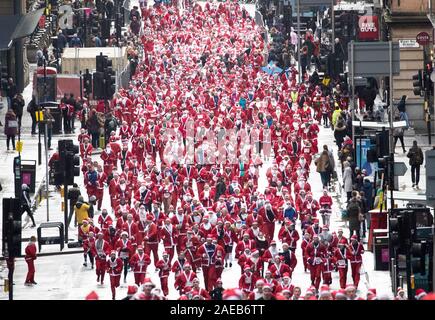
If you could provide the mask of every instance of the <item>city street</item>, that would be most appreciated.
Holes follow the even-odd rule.
[[[111,46],[122,40],[127,48],[126,65],[136,71],[126,88],[117,88],[115,95],[108,94],[109,88],[104,87],[104,98],[83,107],[87,116],[94,113],[104,118],[104,124],[98,123],[98,149],[94,145],[91,157],[85,157],[81,148],[80,175],[74,178],[86,203],[92,194],[98,197],[97,186],[103,186],[102,210],[106,209],[113,220],[113,235],[108,227],[101,229],[99,220],[102,216],[96,205],[93,222],[104,237],[104,243],[120,257],[128,242],[131,258],[140,245],[150,252],[158,242],[158,254],[181,247],[187,253],[205,251],[195,256],[201,268],[196,272],[202,287],[209,291],[217,286],[216,279],[203,271],[219,265],[220,254],[231,248],[232,266],[225,267],[220,278],[224,289],[243,288],[245,300],[251,294],[263,297],[264,291],[256,292],[254,277],[243,283],[240,275],[246,276],[234,257],[237,245],[247,246],[241,239],[249,232],[250,241],[258,244],[261,240],[250,228],[255,211],[263,219],[260,228],[268,241],[275,240],[283,262],[284,256],[280,228],[286,224],[295,224],[300,239],[296,241],[296,266],[292,271],[291,284],[301,289],[300,301],[312,291],[316,299],[336,300],[335,295],[340,292],[349,300],[357,299],[346,291],[354,286],[358,298],[365,301],[374,296],[381,300],[397,299],[398,287],[407,283],[394,284],[390,271],[375,270],[375,255],[368,245],[370,229],[364,238],[360,231],[369,211],[380,207],[372,204],[379,193],[372,175],[367,177],[373,193],[372,202],[360,199],[363,177],[353,160],[359,142],[351,138],[352,106],[362,118],[375,113],[365,108],[372,98],[372,109],[381,104],[382,88],[361,87],[355,102],[351,101],[344,75],[345,56],[338,58],[336,41],[332,60],[341,62],[338,74],[321,53],[334,47],[329,15],[309,20],[304,16],[303,28],[297,31],[286,22],[296,18],[295,10],[289,15],[285,3],[274,9],[267,0],[241,4],[216,1],[198,1],[200,8],[195,6],[196,1],[174,1],[175,5],[149,1],[138,21],[134,7],[143,2],[130,0],[131,20],[124,23],[128,30],[121,40],[117,34],[118,13],[110,30]],[[105,284],[99,283],[95,269],[84,265],[83,247],[60,249],[58,244],[43,245],[36,255],[34,284],[29,283],[26,245],[41,224],[47,222],[64,222],[63,198],[55,186],[50,185],[46,196],[46,159],[56,153],[59,140],[70,139],[79,146],[81,123],[76,119],[74,132],[52,136],[52,150],[45,150],[42,134],[42,163],[36,166],[36,194],[30,194],[37,228],[31,228],[25,213],[22,217],[22,256],[15,259],[13,300],[83,300],[94,290],[101,300],[113,300],[115,291],[108,272],[115,269],[107,256]],[[409,152],[415,140],[423,153],[432,148],[412,107],[420,102],[409,96],[408,107],[411,126],[403,131],[406,153],[397,142],[393,162],[404,162],[408,171],[398,179],[399,194],[408,198],[425,197],[426,181],[426,158],[421,166],[419,190],[412,183]],[[31,134],[32,119],[26,108],[33,95],[33,73],[37,68],[37,63],[30,63],[30,82],[22,92],[25,102],[20,139],[23,143],[22,160],[38,161],[38,134]],[[332,176],[336,174],[327,190],[332,199],[329,233],[331,241],[321,239],[320,246],[312,239],[323,235],[321,230],[315,230],[309,213],[318,218],[323,229],[322,218],[314,203],[323,196],[324,172]],[[1,134],[0,169],[1,199],[15,196],[13,164],[17,151],[6,151],[6,134]],[[199,131],[206,130],[212,143],[218,141],[226,148],[202,150],[202,158],[225,154],[228,158],[201,166],[198,159],[188,164],[185,145],[194,139],[197,152]],[[138,290],[137,299],[180,299],[175,271],[168,271],[169,292],[165,297],[154,293],[145,298],[139,294],[145,291],[144,279]],[[71,222],[68,228],[68,243],[75,243],[83,238],[87,246],[99,253],[96,242],[88,244],[89,229],[81,229]],[[137,280],[134,273],[138,265],[130,266],[125,283],[120,270],[120,284],[116,291],[116,300],[123,299]],[[344,287],[340,282],[337,258],[338,244],[345,244],[345,264],[349,264]],[[146,270],[145,278],[161,289],[161,271],[154,266],[155,255]],[[9,274],[3,254],[0,260],[0,300],[8,300],[8,293],[3,290]],[[170,244],[164,239],[165,219],[156,218],[154,211],[139,210],[155,205],[171,222]],[[323,273],[329,266],[329,258],[333,265],[329,287],[324,272],[316,286],[312,276],[319,266]],[[230,149],[233,142],[240,148],[255,140],[248,160],[244,161],[240,149]],[[181,162],[163,163],[161,156],[177,157],[181,149],[186,152]],[[199,228],[198,242],[193,244],[187,235],[196,224]],[[350,212],[348,203],[358,205],[358,213],[345,220],[341,214]],[[0,117],[4,127],[8,111],[6,97],[1,97],[3,106]],[[310,253],[302,250],[304,232],[310,234]],[[295,208],[297,219],[287,217],[287,201]],[[191,281],[187,279],[180,289],[186,290],[186,300],[192,300],[193,293],[187,294]],[[123,213],[131,213],[136,230],[121,217]],[[298,188],[311,192],[314,202],[301,197]],[[253,268],[257,261],[248,256],[243,267]],[[216,220],[208,230],[205,215],[214,215]],[[284,276],[279,269],[272,275],[280,285]],[[404,208],[410,201],[395,199],[395,207]],[[232,226],[223,231],[215,226],[219,220]],[[349,242],[344,243],[335,236],[340,228]],[[351,262],[360,276],[359,284],[355,285]],[[175,211],[164,210],[170,197]],[[43,236],[56,236],[56,230],[43,231]],[[272,209],[266,210],[261,197],[270,202]],[[280,290],[273,294],[278,299],[287,299]],[[150,231],[155,227],[158,236],[155,243]],[[100,34],[92,34],[90,38],[95,45]],[[354,40],[337,32],[337,39]],[[115,120],[117,128],[110,132],[111,119]],[[110,138],[101,149],[100,142],[105,136]],[[382,209],[385,221],[390,203]],[[211,195],[220,192],[223,183],[225,189],[213,200]],[[203,192],[205,183],[210,185],[212,191]],[[244,231],[238,226],[239,221],[249,227]],[[89,120],[84,123],[91,139]],[[69,108],[69,102],[62,100],[61,107]],[[322,152],[325,145],[334,157]],[[298,65],[297,52],[299,48],[302,65]],[[311,265],[304,271],[303,258]],[[239,212],[246,207],[248,219]],[[358,249],[365,249],[358,262]],[[94,97],[99,84],[93,83]],[[332,126],[322,125],[325,117]],[[366,135],[374,135],[375,130],[367,130]],[[250,134],[240,140],[240,132]],[[199,171],[194,179],[191,169]],[[384,85],[384,77],[375,84]],[[236,195],[234,184],[242,192]],[[195,211],[201,213],[196,223]],[[102,170],[92,176],[99,165]],[[266,156],[267,146],[273,153]],[[4,220],[0,219],[1,236]],[[335,162],[335,169],[326,168]],[[0,200],[0,212],[5,213]],[[379,229],[389,229],[386,223]],[[300,47],[293,44],[294,36]],[[321,74],[323,80],[313,79]],[[277,181],[285,186],[280,190]],[[183,212],[181,219],[175,212]],[[121,240],[125,232],[128,240]],[[267,262],[260,265],[267,270]],[[215,244],[206,242],[211,237]],[[226,143],[220,140],[222,132]],[[332,37],[323,43],[325,36]],[[172,265],[178,258],[175,253]],[[387,178],[383,187],[388,188]]]

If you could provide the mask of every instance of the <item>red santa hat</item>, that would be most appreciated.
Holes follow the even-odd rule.
[[[98,295],[95,291],[91,291],[85,298],[85,300],[99,300],[99,296]]]
[[[208,240],[209,239],[213,240],[214,236],[213,238],[213,234],[209,233],[206,238]]]
[[[116,256],[116,252],[117,251],[113,250],[109,253],[111,254],[115,254]]]
[[[139,250],[143,250],[143,246],[142,245],[138,245],[137,248]]]
[[[190,263],[186,262],[183,267],[183,268],[190,267],[191,267]]]
[[[244,295],[243,296],[243,292],[240,289],[236,288],[232,289],[229,289],[224,291],[222,296],[223,300],[242,300]]]
[[[269,284],[265,284],[262,289],[263,291],[266,290],[272,290],[272,288]]]
[[[270,243],[270,245],[276,245],[276,241],[274,240],[273,239]]]
[[[245,264],[243,269],[244,271],[248,270],[252,270],[251,269],[250,265],[246,264]]]
[[[149,213],[146,217],[147,220],[152,221],[154,220],[154,216],[150,214]]]
[[[257,249],[253,249],[251,253],[252,255],[257,254],[259,254],[259,251]]]
[[[398,287],[397,290],[397,294],[402,293],[400,292],[405,292],[402,287]]]
[[[358,240],[358,239],[357,235],[352,235],[351,238],[351,240]]]
[[[133,285],[135,286],[132,285],[130,286],[128,286],[127,295],[129,295],[130,296],[135,294],[135,292],[136,294],[138,290],[137,286]]]
[[[344,289],[341,289],[337,291],[335,295],[336,299],[338,297],[345,297],[346,295],[346,293]]]
[[[290,278],[290,274],[287,272],[286,272],[283,274],[283,278]]]
[[[416,289],[415,294],[415,298],[418,300],[422,299],[423,297],[427,295],[427,294],[423,289],[419,288],[420,289]]]
[[[356,287],[352,284],[346,284],[346,289],[356,289]]]

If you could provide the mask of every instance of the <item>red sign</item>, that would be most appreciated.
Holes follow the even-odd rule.
[[[418,44],[423,45],[428,45],[430,42],[430,35],[426,32],[421,32],[416,36],[416,40]]]
[[[379,39],[379,21],[377,16],[363,16],[359,18],[358,26],[359,24],[359,30],[358,39],[362,41],[378,41]]]

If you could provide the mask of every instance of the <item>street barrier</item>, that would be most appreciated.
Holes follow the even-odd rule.
[[[37,234],[39,251],[40,253],[42,245],[60,244],[60,248],[62,252],[64,245],[64,224],[60,222],[49,222],[47,223],[41,223],[39,227],[37,229]],[[57,228],[59,232],[59,236],[50,236],[42,237],[41,234],[42,229],[48,229],[51,228]]]

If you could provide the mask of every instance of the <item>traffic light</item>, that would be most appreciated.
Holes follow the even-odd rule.
[[[412,272],[415,273],[419,273],[423,275],[426,273],[426,254],[427,252],[426,247],[426,243],[427,242],[424,241],[420,242],[413,242],[412,245],[411,250],[412,260]]]
[[[86,97],[90,97],[90,96],[92,92],[92,74],[89,73],[89,69],[86,69],[86,73],[83,76],[83,84],[84,92]]]
[[[105,81],[103,72],[98,72],[98,71],[93,74],[93,98],[96,100],[105,99],[105,85],[104,83]]]
[[[109,59],[108,61],[108,56],[104,55],[101,52],[100,55],[96,56],[96,71],[99,72],[104,72],[105,69],[110,65],[111,67],[111,62]],[[108,62],[110,61],[110,63]]]
[[[49,184],[52,185],[59,186],[64,184],[64,167],[65,169],[64,159],[62,159],[62,162],[60,159],[52,162],[49,174]]]
[[[342,38],[343,36],[343,18],[345,15],[345,13],[343,13],[339,15],[336,14],[335,17],[334,26],[332,26],[334,29],[336,38]]]
[[[3,224],[2,237],[3,243],[2,248],[3,252],[3,256],[16,257],[21,256],[21,243],[22,239],[21,234],[22,230],[21,221],[21,204],[20,199],[16,198],[3,198]]]
[[[433,68],[431,64],[429,62],[427,65],[426,63],[425,69],[423,75],[423,84],[424,88],[429,96],[433,96],[434,95],[434,91],[433,84],[431,80],[431,75],[433,71]]]
[[[106,70],[104,75],[105,79],[105,86],[106,99],[111,99],[114,94],[115,94],[116,90],[116,79],[114,75],[115,74],[111,67],[108,67]]]
[[[7,85],[8,74],[8,70],[7,66],[1,65],[0,66],[0,90],[5,90]]]
[[[72,185],[74,182],[74,177],[80,175],[80,167],[79,169],[80,159],[78,155],[79,151],[79,147],[76,145],[74,145],[72,140],[59,140],[58,145],[60,160],[61,163],[64,164],[63,168],[64,180],[64,184],[68,185]]]
[[[413,78],[413,84],[414,90],[413,88],[414,95],[418,96],[422,96],[423,95],[424,87],[423,74],[422,70],[418,70],[418,73],[414,75],[413,74],[412,80]]]

